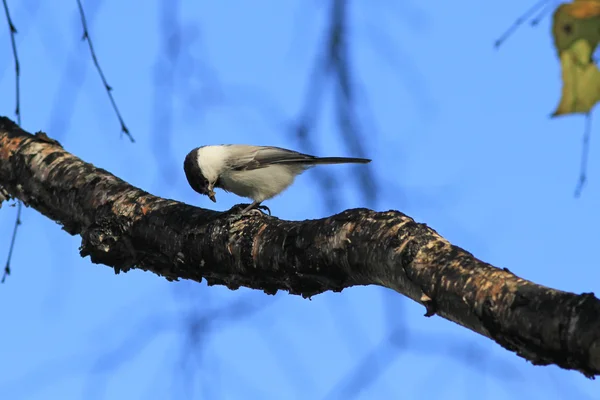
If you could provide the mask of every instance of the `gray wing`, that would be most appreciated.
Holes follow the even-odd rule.
[[[264,168],[270,165],[279,164],[314,164],[318,158],[313,156],[277,147],[267,146],[233,145],[229,145],[233,155],[230,164],[231,168],[235,170],[250,170]]]

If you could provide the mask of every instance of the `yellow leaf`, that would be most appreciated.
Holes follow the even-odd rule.
[[[596,103],[600,102],[600,71],[593,61],[593,55],[600,42],[600,0],[575,0],[574,2],[562,4],[555,10],[553,17],[552,32],[555,46],[561,63],[563,87],[560,102],[552,116],[581,113],[585,114],[589,113]]]
[[[564,50],[560,56],[563,86],[560,102],[552,117],[568,114],[589,113],[596,103],[600,102],[600,71],[597,65],[592,62],[583,63],[581,60],[588,60],[591,56],[591,49],[589,43],[584,39],[580,39],[572,44],[570,48]]]
[[[556,9],[553,15],[552,33],[554,40],[554,44],[559,56],[565,51],[569,50],[574,42],[582,39],[586,41],[591,49],[589,59],[580,61],[587,63],[592,62],[591,57],[600,42],[600,0],[576,0],[575,2],[562,4]]]

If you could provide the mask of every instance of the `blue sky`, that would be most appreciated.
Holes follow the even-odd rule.
[[[0,289],[3,327],[0,334],[0,395],[10,399],[82,398],[89,399],[141,398],[280,399],[360,398],[455,399],[600,399],[597,384],[576,373],[552,367],[534,367],[491,341],[440,318],[423,318],[423,307],[379,287],[358,287],[305,300],[282,293],[272,297],[245,289],[235,291],[189,282],[172,283],[140,270],[115,276],[111,269],[78,257],[79,237],[69,237],[58,225],[27,208],[12,263],[13,273]],[[574,199],[584,117],[547,118],[557,105],[561,88],[559,65],[552,46],[549,17],[534,29],[526,25],[497,52],[492,43],[531,4],[475,1],[423,3],[374,0],[367,5],[352,2],[350,23],[354,74],[362,84],[360,113],[366,148],[379,183],[377,210],[400,209],[480,258],[540,284],[575,292],[599,291],[600,273],[596,256],[600,178],[597,112],[594,117],[588,183],[580,199]],[[216,206],[187,187],[181,165],[186,152],[199,145],[213,143],[251,143],[300,148],[300,143],[267,108],[288,119],[301,109],[309,74],[325,25],[328,8],[316,1],[194,2],[190,0],[133,2],[84,0],[94,45],[117,102],[136,143],[120,138],[118,122],[89,57],[75,2],[10,1],[22,67],[22,126],[31,132],[43,130],[61,142],[67,150],[145,190],[202,207]],[[267,203],[279,218],[298,220],[323,217],[347,208],[367,206],[349,166],[322,167],[344,183],[335,191],[339,201],[333,210],[326,205],[313,171],[302,176],[285,194]],[[313,140],[318,155],[350,155],[333,117],[332,95],[328,94]],[[0,29],[0,115],[14,116],[14,75],[8,29]],[[6,255],[16,210],[5,205],[0,211],[1,256]],[[223,211],[240,201],[232,195],[218,192],[216,208]],[[165,43],[175,43],[182,38],[179,62],[165,55]],[[172,35],[173,20],[182,36]]]

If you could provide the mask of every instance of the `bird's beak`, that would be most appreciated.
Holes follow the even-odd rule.
[[[210,190],[208,194],[209,199],[214,202],[216,203],[215,192],[212,190]]]

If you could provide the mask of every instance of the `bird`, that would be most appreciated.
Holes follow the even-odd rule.
[[[308,169],[321,164],[336,164],[353,163],[364,164],[371,163],[371,159],[351,157],[319,157],[298,152],[279,147],[238,144],[223,144],[219,145],[206,145],[195,148],[186,155],[184,162],[184,171],[188,182],[192,189],[198,193],[209,197],[211,201],[216,202],[216,195],[213,189],[218,188],[252,200],[252,204],[242,210],[241,214],[257,208],[268,208],[261,203],[278,195],[288,188],[294,181],[296,177]]]

